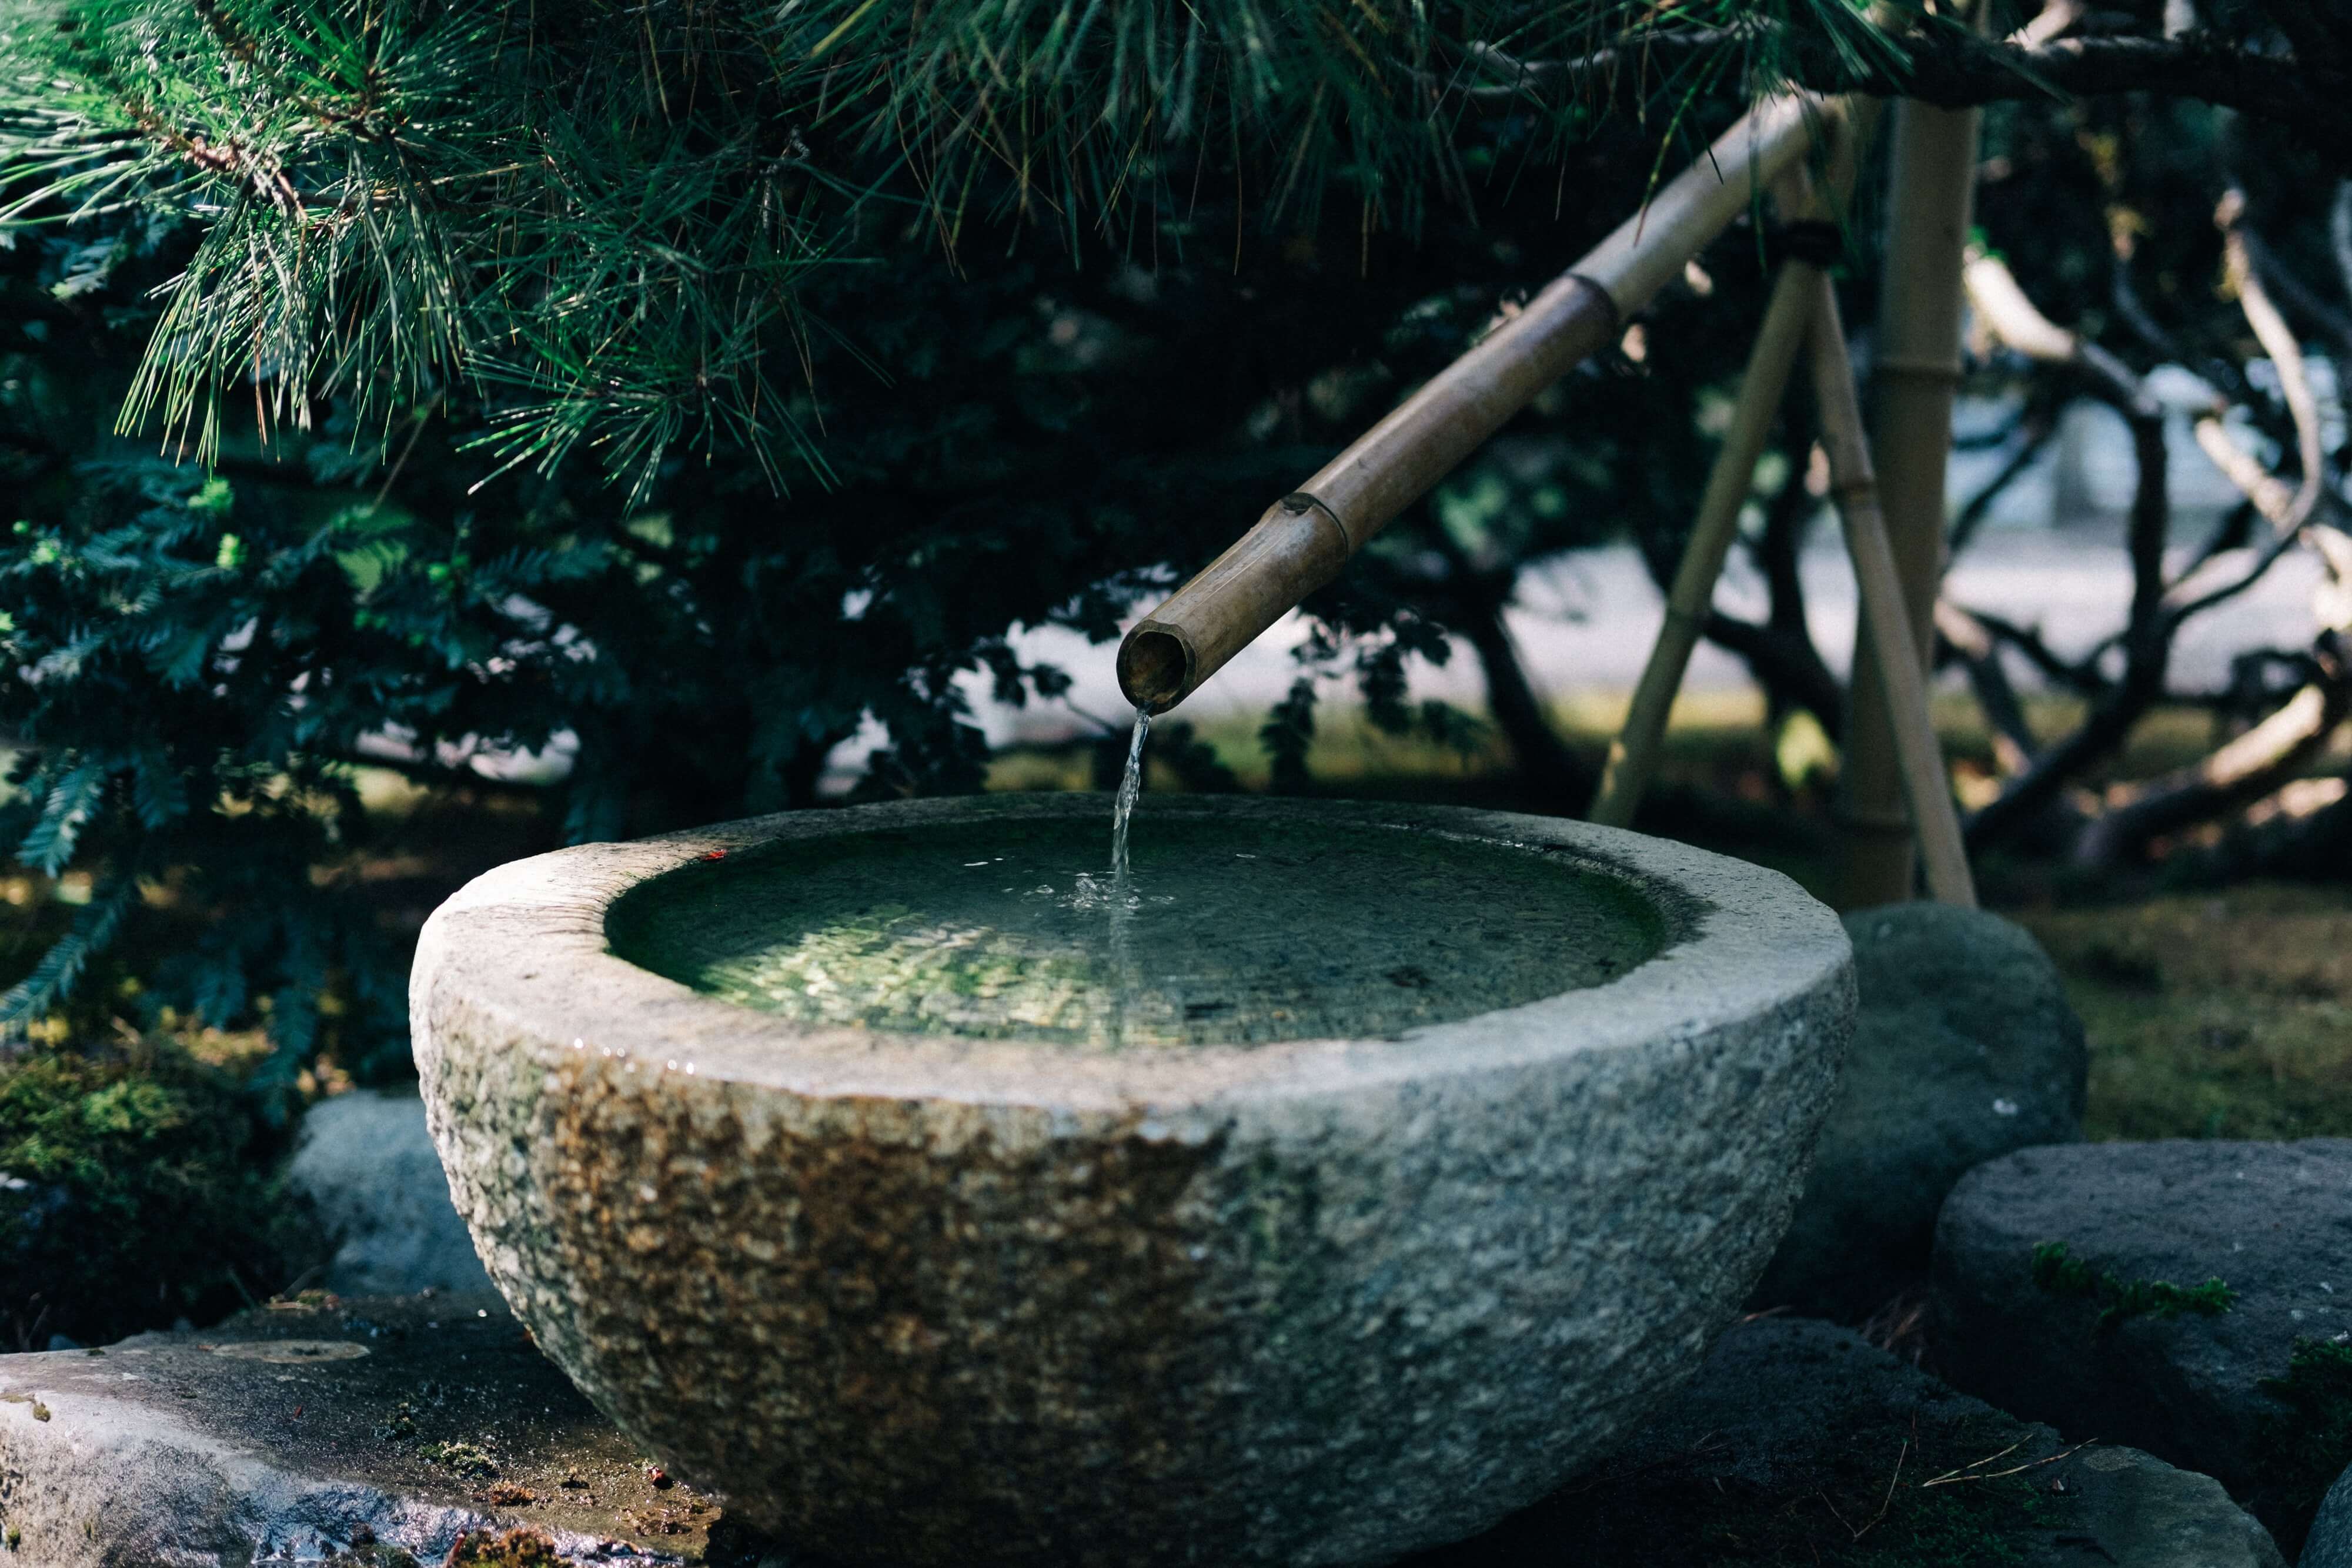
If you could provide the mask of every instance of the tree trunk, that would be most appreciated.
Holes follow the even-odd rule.
[[[1555,810],[1566,815],[1582,815],[1598,783],[1598,769],[1559,738],[1528,676],[1502,614],[1508,600],[1497,597],[1480,610],[1462,616],[1460,629],[1479,660],[1487,686],[1490,713],[1512,749],[1520,774]]]

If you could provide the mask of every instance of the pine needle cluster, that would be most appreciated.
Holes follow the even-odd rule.
[[[807,340],[837,327],[805,308],[810,270],[872,262],[859,224],[877,205],[955,255],[975,221],[1013,217],[1076,248],[1097,236],[1181,240],[1205,186],[1262,232],[1314,221],[1325,202],[1348,203],[1364,232],[1420,225],[1434,203],[1469,208],[1497,181],[1529,177],[1616,100],[1513,92],[1528,59],[1611,57],[1666,141],[1692,102],[1770,89],[1790,39],[1878,57],[1898,47],[1847,0],[1695,0],[1665,10],[1636,0],[955,0],[920,6],[877,0],[587,0],[536,7],[507,0],[27,0],[0,33],[0,223],[144,214],[201,225],[205,238],[170,292],[122,417],[209,457],[220,450],[224,400],[250,398],[263,424],[305,425],[320,398],[346,397],[380,427],[404,407],[457,399],[481,410],[484,467],[553,467],[584,447],[638,500],[678,444],[760,465],[775,488],[827,473]],[[1737,29],[1748,44],[1670,73],[1647,65],[1643,41],[1690,26]]]

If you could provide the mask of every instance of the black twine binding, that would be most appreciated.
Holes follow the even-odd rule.
[[[1776,225],[1767,230],[1766,246],[1768,257],[1776,264],[1785,260],[1795,260],[1826,271],[1843,258],[1844,235],[1835,223],[1810,220]]]

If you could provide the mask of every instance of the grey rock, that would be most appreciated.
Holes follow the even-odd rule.
[[[2319,1452],[2317,1434],[2263,1385],[2287,1375],[2298,1344],[2352,1343],[2352,1141],[2326,1139],[2282,1144],[2202,1142],[2090,1145],[2028,1150],[1980,1166],[1956,1186],[1940,1217],[1934,1265],[1934,1335],[1941,1367],[1957,1386],[2074,1436],[2131,1443],[2169,1461],[2215,1475],[2254,1511],[2290,1551],[2300,1542],[2322,1491],[2352,1454]],[[2180,1308],[2111,1312],[2117,1296],[2095,1281],[2111,1273],[2117,1286],[2168,1284],[2187,1290],[2218,1279],[2236,1298],[2219,1314]],[[2093,1295],[2033,1265],[2036,1246],[2059,1242],[2087,1272]]]
[[[685,1486],[656,1487],[641,1454],[613,1431],[541,1355],[494,1296],[350,1299],[336,1304],[250,1312],[201,1334],[150,1333],[97,1351],[0,1355],[0,1562],[11,1568],[193,1568],[272,1561],[396,1568],[404,1552],[422,1564],[439,1563],[466,1531],[532,1528],[568,1563],[660,1567],[699,1558],[719,1508]]]
[[[2297,1568],[2352,1568],[2352,1466],[2348,1466],[2326,1492],[2297,1560]]]
[[[1995,915],[1927,902],[1850,913],[1843,920],[1855,949],[1859,1005],[1854,1040],[1798,1212],[1752,1301],[1848,1322],[1858,1321],[1927,1272],[1937,1215],[1951,1186],[1973,1166],[2025,1146],[2081,1141],[2087,1072],[2085,1038],[2053,964],[2029,933]]]
[[[343,1294],[406,1294],[426,1290],[486,1291],[491,1289],[463,1221],[451,1203],[448,1184],[429,1135],[423,1101],[414,1092],[358,1090],[322,1102],[310,1111],[288,1176],[290,1186],[310,1201],[339,1246],[323,1281],[325,1289]]]
[[[953,1564],[1369,1563],[1472,1533],[1547,1492],[1688,1375],[1748,1291],[1788,1218],[1853,1019],[1850,946],[1832,915],[1780,875],[1670,842],[1559,820],[1413,807],[1196,797],[1154,800],[1150,817],[1470,835],[1558,857],[1619,881],[1649,905],[1674,945],[1608,984],[1388,1038],[1093,1051],[817,1026],[730,1005],[629,965],[607,950],[605,910],[642,880],[800,839],[943,827],[971,845],[1005,821],[1108,820],[1099,797],[991,797],[785,815],[638,843],[583,846],[494,871],[442,907],[423,933],[411,998],[433,1134],[493,1278],[554,1359],[647,1450],[802,1547],[859,1562]],[[1331,910],[1333,922],[1409,919],[1410,907]]]
[[[1715,1347],[1696,1377],[1646,1420],[1633,1441],[1551,1498],[1477,1541],[1414,1560],[1412,1568],[1484,1568],[1496,1563],[1571,1563],[1591,1568],[1711,1568],[1738,1563],[1850,1561],[1857,1529],[1867,1534],[1874,1563],[2001,1563],[2025,1568],[2284,1568],[2284,1560],[2264,1530],[2210,1478],[2175,1469],[2135,1449],[2101,1446],[2072,1450],[2056,1433],[1962,1396],[1845,1329],[1815,1320],[1769,1317],[1734,1327]],[[1957,1473],[1988,1475],[1978,1482],[1942,1479]]]

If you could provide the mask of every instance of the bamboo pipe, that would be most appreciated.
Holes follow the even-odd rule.
[[[1671,707],[1698,640],[1761,454],[1808,329],[1817,268],[1793,255],[1782,262],[1738,392],[1730,428],[1710,472],[1690,537],[1667,597],[1664,622],[1635,691],[1623,727],[1610,750],[1591,819],[1602,825],[1629,827],[1654,776]],[[1831,127],[1836,134],[1825,182],[1816,180],[1801,166],[1790,169],[1776,196],[1784,218],[1792,223],[1825,221],[1852,192],[1859,148],[1876,119],[1876,104],[1866,100],[1849,107],[1847,120]]]
[[[1117,672],[1122,691],[1139,709],[1157,714],[1174,706],[1308,593],[1332,580],[1363,544],[1465,458],[1547,386],[1617,338],[1624,320],[1641,308],[1748,204],[1754,188],[1770,185],[1805,149],[1815,120],[1843,113],[1834,102],[1801,94],[1777,98],[1752,110],[1654,199],[1495,331],[1423,386],[1292,494],[1275,503],[1245,535],[1129,632],[1118,653]]]
[[[1885,278],[1875,333],[1872,435],[1885,465],[1881,483],[1884,514],[1913,634],[1912,655],[1923,673],[1932,652],[1932,609],[1942,569],[1945,488],[1954,393],[1959,375],[1960,256],[1971,216],[1979,113],[1904,100],[1895,107],[1888,193]],[[1906,779],[1889,715],[1895,710],[1879,677],[1885,664],[1867,650],[1873,633],[1866,623],[1858,634],[1841,774],[1839,811],[1846,840],[1842,900],[1847,908],[1903,901],[1914,895],[1914,821],[1903,811]]]
[[[1834,289],[1827,275],[1808,267],[1812,294],[1809,352],[1831,485],[1856,576],[1865,644],[1875,660],[1886,723],[1898,765],[1897,780],[1917,834],[1930,894],[1939,902],[1974,908],[1976,895],[1940,748],[1932,727],[1923,664],[1913,656],[1917,642],[1880,503]]]

